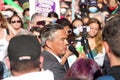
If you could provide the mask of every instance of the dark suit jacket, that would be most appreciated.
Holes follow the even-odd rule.
[[[51,70],[54,74],[54,80],[61,80],[64,76],[66,72],[65,67],[64,69],[64,65],[61,65],[58,61],[52,54],[47,51],[43,51],[41,54],[41,56],[43,56],[44,57],[43,68],[44,69],[46,70],[47,69]],[[47,78],[47,75],[46,76]]]

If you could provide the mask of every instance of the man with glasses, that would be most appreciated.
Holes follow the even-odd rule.
[[[36,26],[41,28],[45,27],[43,26],[45,25],[53,21],[54,21],[55,18],[49,18],[44,16],[39,13],[34,13],[31,18],[31,26],[30,27],[36,27]],[[30,29],[31,29],[32,28],[30,28]]]

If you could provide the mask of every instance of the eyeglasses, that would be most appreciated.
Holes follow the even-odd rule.
[[[43,26],[47,23],[44,21],[38,21],[37,20],[36,25],[43,25]]]
[[[21,23],[21,21],[19,20],[15,20],[17,21],[11,21],[11,23]]]

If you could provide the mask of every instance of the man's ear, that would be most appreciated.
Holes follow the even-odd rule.
[[[53,42],[51,40],[47,40],[46,43],[47,47],[50,48],[52,47],[51,43]]]
[[[6,57],[5,61],[8,68],[9,70],[10,68],[10,61],[8,57]]]
[[[109,55],[111,52],[110,48],[107,42],[105,41],[104,40],[103,44],[105,48],[105,50],[108,56],[109,56]]]
[[[42,71],[43,69],[43,65],[44,57],[42,56],[41,55],[39,61],[40,59],[40,67]]]

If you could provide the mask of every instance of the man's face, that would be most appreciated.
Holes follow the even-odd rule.
[[[45,24],[45,21],[43,21],[42,16],[37,16],[35,19],[34,23],[32,24],[35,26],[39,26],[37,27],[43,28]]]
[[[53,32],[54,38],[51,42],[50,40],[51,44],[51,49],[53,53],[59,56],[60,55],[65,53],[66,52],[68,43],[67,38],[66,32],[63,30],[60,30],[56,31],[54,34]]]

